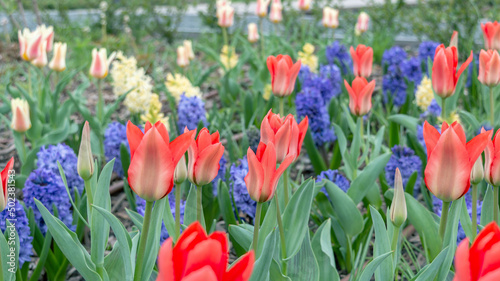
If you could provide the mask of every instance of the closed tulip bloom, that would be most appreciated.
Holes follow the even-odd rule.
[[[197,281],[201,280],[208,281],[248,281],[252,274],[254,266],[255,258],[253,250],[245,254],[228,268],[229,255],[229,251],[227,238],[224,232],[216,231],[207,236],[205,231],[198,221],[196,221],[183,231],[174,247],[172,238],[168,238],[163,244],[159,252],[158,259],[158,271],[157,281]]]
[[[356,23],[355,27],[355,31],[358,36],[368,30],[370,17],[369,16],[366,12],[361,12],[358,17],[357,23]]]
[[[491,49],[487,51],[481,50],[479,57],[479,70],[478,79],[481,83],[490,87],[497,86],[500,82],[500,57],[497,51]]]
[[[41,55],[41,50],[40,46],[43,42],[42,35],[39,29],[32,32],[26,28],[21,32],[19,29],[18,33],[18,37],[20,49],[20,56],[23,60],[27,61],[31,61]]]
[[[293,115],[290,115],[286,117],[292,119],[291,123],[292,127],[290,145],[288,150],[288,154],[291,155],[295,154],[295,158],[294,161],[297,160],[301,152],[302,145],[306,135],[308,128],[308,117],[306,116],[298,125]]]
[[[89,74],[95,78],[102,79],[106,77],[108,75],[109,67],[111,63],[115,57],[116,53],[114,51],[109,57],[108,59],[107,55],[107,51],[104,47],[98,50],[94,48],[92,51],[92,61],[91,66],[89,72]]]
[[[500,130],[498,130],[492,140],[488,140],[488,143],[485,149],[485,168],[484,175],[487,182],[496,187],[500,186],[500,138],[499,133],[500,135]],[[482,133],[484,130],[482,128]]]
[[[353,72],[355,76],[359,76],[367,78],[371,75],[372,70],[373,58],[373,48],[360,44],[354,49],[351,45],[350,49],[350,53],[352,58],[353,64]]]
[[[192,45],[192,41],[190,40],[184,40],[183,43],[184,48],[187,56],[189,60],[193,60],[195,57],[195,56]]]
[[[47,52],[51,52],[53,47],[54,35],[54,31],[52,26],[48,26],[48,27],[42,24],[42,25],[37,27],[38,31],[39,29],[42,35],[42,39],[46,46],[46,50]]]
[[[269,18],[270,21],[276,24],[281,22],[282,20],[282,4],[278,2],[274,2],[274,0],[271,5],[271,8]]]
[[[394,180],[394,193],[393,200],[391,204],[390,213],[391,222],[392,222],[394,226],[399,227],[406,221],[407,217],[407,210],[406,205],[405,192],[403,188],[403,183],[401,174],[399,168],[396,169]]]
[[[250,43],[254,43],[258,41],[259,39],[259,35],[257,26],[255,23],[252,23],[248,24],[248,40]]]
[[[191,144],[188,149],[188,177],[191,182],[198,186],[202,186],[211,182],[217,175],[220,167],[219,162],[224,152],[224,147],[220,142],[220,137],[218,131],[212,134],[210,134],[207,128],[200,129],[200,131],[196,140],[191,142]]]
[[[52,59],[49,64],[49,68],[50,68],[55,71],[60,72],[64,71],[66,68],[66,62],[65,64],[66,58],[67,44],[65,43],[58,42],[54,44],[54,51]]]
[[[469,239],[467,238],[461,241],[456,251],[455,258],[455,272],[454,281],[493,281],[500,280],[500,230],[496,222],[490,222],[478,235],[469,249]]]
[[[3,170],[1,171],[0,176],[0,212],[1,212],[7,207],[8,199],[8,187],[9,171],[13,169],[14,161],[14,157],[11,157],[11,158],[7,163]]]
[[[223,5],[225,6],[221,6],[218,10],[218,24],[220,27],[227,28],[233,25],[234,15],[234,8],[228,5]]]
[[[90,136],[90,129],[88,121],[86,121],[83,128],[82,133],[78,156],[77,165],[77,171],[81,178],[85,180],[89,180],[92,176],[94,172],[94,164],[91,147]]]
[[[189,65],[189,60],[188,55],[186,51],[184,46],[179,46],[177,49],[177,64],[182,68],[183,68]]]
[[[324,7],[323,10],[323,14],[322,23],[324,27],[331,28],[337,28],[339,24],[338,19],[339,11],[336,9],[335,9],[328,7]]]
[[[267,59],[267,66],[269,71],[271,75],[272,91],[275,96],[282,97],[291,95],[294,89],[297,76],[300,70],[301,64],[300,59],[294,64],[290,56],[281,54],[276,57],[270,55]]]
[[[185,157],[185,155],[182,155],[182,157],[179,162],[178,162],[174,172],[174,183],[176,184],[180,184],[184,182],[187,178],[188,173],[187,171],[187,167]]]
[[[148,121],[145,126],[144,133],[136,126],[129,121],[127,124],[127,137],[130,148],[131,160],[128,172],[128,181],[131,188],[139,196],[147,201],[153,201],[161,199],[171,192],[173,187],[174,171],[177,164],[188,148],[193,138],[195,131],[190,131],[183,134],[178,137],[169,143],[169,135],[165,126],[160,120],[152,126]]]
[[[256,11],[257,16],[262,18],[267,16],[268,11],[268,7],[270,3],[270,0],[257,0]]]
[[[468,142],[467,143],[465,133],[461,125],[457,121],[450,125],[445,122],[442,125],[442,131],[440,134],[436,128],[425,121],[424,125],[423,134],[427,150],[427,165],[425,169],[425,182],[427,187],[435,196],[443,201],[448,202],[461,198],[469,190],[470,184],[470,176],[472,168],[476,161],[483,151],[491,138],[492,131],[483,132]]]
[[[352,81],[352,88],[345,79],[344,84],[346,88],[349,95],[349,105],[351,113],[357,116],[362,116],[368,113],[372,106],[371,98],[375,87],[375,79],[369,82],[363,77],[357,77]]]
[[[474,165],[472,169],[470,178],[471,184],[479,184],[484,178],[484,173],[482,157],[480,156],[479,156]]]
[[[485,46],[486,49],[494,49],[498,51],[500,51],[500,24],[496,21],[494,22],[488,22],[485,24],[481,24],[481,28],[482,28]]]
[[[310,8],[310,7],[312,0],[298,0],[298,6],[300,10],[305,11],[309,10]]]
[[[21,133],[25,132],[31,128],[30,109],[29,105],[27,101],[19,98],[11,99],[11,107],[12,115],[11,128],[15,131]]]
[[[46,49],[46,45],[44,44],[40,44],[39,46],[40,50],[39,52],[39,56],[32,60],[31,63],[37,67],[42,68],[48,64],[48,61]]]
[[[436,49],[433,66],[432,67],[432,83],[434,91],[439,97],[446,98],[452,96],[454,93],[456,85],[463,71],[465,70],[472,60],[473,56],[472,51],[469,57],[461,66],[457,72],[458,57],[457,48],[453,46],[446,48],[442,44]]]
[[[252,149],[248,148],[247,154],[248,166],[248,173],[244,178],[249,195],[255,202],[268,202],[274,195],[279,179],[283,173],[293,161],[295,156],[293,155],[287,155],[283,161],[276,170],[276,152],[274,144],[270,141],[267,145],[261,142],[257,149],[257,153],[254,153]]]

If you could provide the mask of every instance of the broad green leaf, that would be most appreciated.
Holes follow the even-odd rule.
[[[312,136],[312,133],[308,130],[304,139],[304,144],[312,164],[315,173],[318,174],[322,171],[327,170],[327,166],[317,148]]]
[[[385,167],[391,156],[391,153],[386,153],[381,155],[376,158],[366,166],[362,172],[353,180],[347,193],[352,199],[355,204],[359,203],[367,193],[367,187],[373,184],[381,173],[383,172]]]
[[[393,252],[388,252],[386,253],[381,255],[375,258],[369,263],[366,266],[362,271],[359,278],[358,277],[357,281],[370,281],[375,271],[386,258],[391,256]]]
[[[416,134],[416,130],[417,126],[420,122],[418,118],[411,116],[403,114],[394,114],[396,115],[389,116],[387,119],[390,121],[392,121],[401,125],[408,129],[412,133]]]
[[[18,265],[17,264],[13,267],[9,264],[10,260],[9,260],[8,256],[11,253],[9,247],[8,243],[4,234],[0,232],[0,250],[2,257],[1,255],[0,261],[1,261],[0,265],[1,273],[3,276],[3,280],[7,281],[8,280],[16,280],[15,270],[13,273],[12,271],[17,269]],[[18,260],[15,256],[15,252],[14,255],[14,260]],[[18,242],[17,245],[19,245]]]
[[[221,212],[225,222],[226,222],[226,225],[235,225],[236,221],[234,213],[231,202],[231,199],[228,188],[225,182],[220,181],[218,185],[217,195]]]
[[[251,231],[247,228],[243,227],[244,223],[239,225],[230,225],[228,229],[230,234],[237,243],[247,251],[249,250],[252,243],[253,235],[253,231]]]
[[[319,281],[320,273],[319,275],[320,270],[312,249],[310,240],[309,231],[307,231],[300,248],[296,255],[293,256],[288,262],[288,269],[287,274],[292,280],[297,281]]]
[[[272,260],[269,272],[269,278],[267,279],[263,279],[263,280],[282,281],[291,281],[291,279],[283,274],[280,267],[275,259],[272,259]]]
[[[251,275],[250,281],[263,281],[268,280],[270,266],[273,259],[274,251],[275,247],[273,246],[277,243],[276,239],[277,233],[273,230],[265,239],[264,248],[269,250],[264,251],[263,253],[255,262],[252,277]]]
[[[460,222],[461,226],[464,231],[466,235],[466,237],[471,238],[472,236],[472,221],[470,216],[469,215],[468,208],[467,208],[465,200],[464,200],[461,208],[460,215]],[[477,202],[472,202],[472,204],[477,204]],[[471,191],[472,193],[472,188]]]
[[[391,244],[384,221],[381,216],[376,209],[370,206],[370,212],[374,227],[375,231],[375,235],[374,252],[373,254],[374,258],[379,257],[388,252],[392,252],[391,249]],[[375,271],[375,280],[380,281],[389,280],[393,280],[393,272],[394,272],[392,260],[390,259],[385,259]]]
[[[358,234],[362,231],[363,227],[363,219],[361,214],[359,210],[356,205],[349,196],[336,185],[330,181],[325,181],[325,187],[329,195],[334,210],[334,214],[338,219],[340,224],[344,230],[348,235],[352,237]]]
[[[434,260],[433,262],[425,266],[425,267],[421,269],[415,278],[411,280],[418,281],[422,281],[433,280],[435,279],[439,269],[444,261],[448,251],[448,247],[445,247]]]
[[[195,185],[193,184],[192,183],[186,200],[183,224],[185,225],[189,225],[194,222],[197,221],[197,189]],[[204,219],[203,210],[202,211],[202,219],[201,224],[205,229],[205,223]]]
[[[335,266],[335,259],[334,254],[332,249],[331,236],[331,218],[322,223],[312,238],[311,243],[314,254],[319,267],[319,281],[339,281],[340,279],[337,270]]]
[[[438,275],[438,280],[444,280],[450,271],[452,265],[455,252],[457,245],[457,236],[459,219],[462,206],[463,202],[466,199],[463,197],[459,199],[452,202],[449,212],[443,244],[443,248],[448,247],[448,251],[445,259],[440,268]]]
[[[486,210],[481,212],[480,225],[485,226],[492,221],[493,221],[493,212],[489,211],[493,209],[493,191],[489,184],[488,186],[487,184],[486,191],[486,192],[484,196],[484,200],[482,206],[482,210]]]

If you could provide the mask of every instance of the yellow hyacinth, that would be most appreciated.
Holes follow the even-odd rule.
[[[305,65],[309,67],[310,71],[315,72],[317,72],[318,66],[318,57],[314,54],[315,48],[312,44],[308,43],[307,43],[303,46],[302,51],[298,51],[298,57],[301,61],[302,65]]]
[[[168,72],[166,79],[165,85],[169,93],[175,98],[177,103],[183,93],[186,97],[191,97],[195,96],[201,98],[202,96],[199,88],[192,85],[188,78],[182,75],[177,73],[173,74]]]
[[[267,101],[271,97],[272,93],[272,84],[268,84],[264,87],[263,98]]]
[[[448,124],[451,124],[456,121],[456,122],[461,123],[459,114],[455,111],[447,116],[446,119],[447,120],[442,120],[444,119],[440,116],[439,115],[438,120],[441,124],[443,121],[446,121]]]
[[[431,103],[434,98],[434,95],[432,87],[432,81],[426,76],[424,76],[420,84],[417,88],[417,90],[415,96],[416,103],[422,111],[426,111],[428,107]]]
[[[161,121],[167,128],[168,131],[169,129],[169,120],[167,116],[166,118],[162,112],[161,114],[162,104],[158,94],[151,94],[151,99],[149,103],[149,110],[145,113],[141,115],[141,120],[144,122],[148,121],[152,124],[154,124],[158,121]]]
[[[235,51],[234,47],[229,47],[226,45],[224,45],[221,51],[220,58],[220,60],[224,67],[224,69],[229,70],[233,68],[237,65],[238,61],[238,56]]]

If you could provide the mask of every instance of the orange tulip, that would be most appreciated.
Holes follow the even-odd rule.
[[[220,142],[220,137],[218,131],[212,134],[210,134],[207,128],[200,129],[200,131],[196,140],[192,141],[188,149],[188,177],[191,182],[197,186],[202,186],[211,182],[217,175],[220,167],[219,162],[224,152],[224,147]]]
[[[345,79],[344,84],[348,92],[349,96],[349,105],[351,113],[357,116],[362,116],[368,113],[372,106],[371,100],[372,96],[375,86],[375,79],[369,82],[363,77],[356,77],[352,83],[352,88]]]
[[[131,160],[128,172],[128,181],[130,186],[136,194],[147,201],[153,201],[161,199],[171,192],[174,182],[174,171],[177,164],[188,148],[192,141],[195,131],[189,131],[179,136],[171,142],[169,142],[169,136],[165,125],[160,121],[152,125],[148,122],[146,123],[144,133],[136,126],[129,121],[127,124],[127,136],[130,148]]]
[[[294,64],[290,56],[281,54],[276,57],[270,55],[267,59],[267,66],[270,72],[272,81],[272,91],[275,96],[282,97],[291,95],[294,89],[297,76],[300,70],[301,64],[300,59]]]
[[[494,22],[488,22],[485,24],[481,24],[481,28],[482,28],[485,46],[486,49],[494,49],[498,51],[500,51],[500,24],[496,21]]]
[[[432,83],[434,91],[439,97],[446,98],[452,96],[454,93],[456,86],[461,74],[465,70],[472,60],[473,56],[472,51],[469,57],[461,66],[458,71],[456,71],[458,60],[457,48],[453,46],[445,48],[443,44],[436,48],[433,66],[432,67]]]
[[[500,57],[497,51],[491,49],[487,51],[481,50],[479,58],[479,70],[478,79],[481,83],[490,87],[498,85],[500,82]]]
[[[371,75],[372,70],[373,58],[373,48],[363,45],[358,45],[355,50],[351,45],[350,49],[350,53],[353,61],[353,71],[355,76],[359,76],[367,78]]]
[[[487,182],[496,187],[500,186],[500,130],[498,130],[493,138],[493,141],[489,140],[485,150],[485,168],[484,175]],[[481,131],[484,132],[484,127]]]
[[[14,161],[14,157],[11,157],[11,158],[7,163],[3,170],[1,171],[0,176],[0,212],[1,212],[7,207],[9,194],[8,190],[9,176],[9,171],[13,169]]]

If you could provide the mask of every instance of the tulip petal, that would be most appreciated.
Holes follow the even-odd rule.
[[[274,141],[274,134],[275,134],[269,122],[269,117],[268,119],[269,114],[272,114],[271,109],[263,120],[261,124],[260,133],[261,131],[261,141],[265,143],[272,142]]]
[[[169,143],[170,141],[168,132],[165,125],[161,121],[157,121],[154,126],[157,128],[158,132],[163,139],[165,143]]]
[[[200,152],[210,145],[212,144],[211,137],[209,132],[207,128],[203,128],[199,133],[197,138],[196,141],[198,149],[199,153]]]
[[[182,157],[194,141],[193,138],[196,131],[197,130],[193,130],[186,133],[184,133],[179,136],[171,142],[170,142],[169,146],[172,153],[172,160],[176,165]]]
[[[248,172],[244,179],[249,194],[251,198],[255,201],[259,201],[261,194],[262,190],[261,190],[264,179],[264,171],[257,157],[251,148],[248,148],[247,153],[248,168]]]
[[[235,262],[224,275],[223,280],[240,281],[245,281],[249,280],[252,274],[254,265],[255,257],[254,252],[250,251],[244,255]]]
[[[466,135],[463,129],[463,128],[458,121],[456,121],[452,123],[451,126],[455,131],[455,132],[459,137],[462,143],[465,144],[466,142]]]
[[[457,248],[455,256],[455,281],[471,281],[471,277],[469,257],[469,239],[465,238],[461,242]]]
[[[200,150],[198,156],[194,165],[194,172],[196,177],[194,180],[195,183],[200,186],[210,183],[217,175],[220,167],[219,162],[224,152],[224,146],[220,143],[210,145],[203,150]]]
[[[225,270],[226,264],[222,263],[222,255],[223,253],[221,245],[217,240],[207,239],[196,244],[186,255],[184,271],[186,275],[199,270],[205,266],[210,266],[212,270],[216,276],[222,276]]]
[[[9,171],[13,169],[14,161],[14,157],[11,157],[11,158],[7,163],[3,170],[2,170],[0,174],[1,186],[3,189],[3,194],[6,194],[7,192],[8,180]]]
[[[446,56],[444,50],[437,49],[432,68],[432,82],[433,88],[437,95],[441,97],[447,97],[453,89],[449,89],[449,85],[448,81],[451,72],[448,66]]]
[[[276,133],[273,144],[274,144],[276,151],[277,155],[277,161],[280,162],[284,159],[288,152],[288,149],[290,145],[291,131],[291,124],[290,119],[287,123],[282,126],[281,127]]]
[[[427,158],[428,160],[430,156],[440,137],[441,136],[439,132],[435,127],[431,125],[426,121],[424,123],[423,134],[427,150]],[[442,123],[445,124],[447,123]]]
[[[158,266],[159,270],[158,277],[157,281],[174,281],[175,271],[174,273],[174,268],[172,244],[172,238],[168,238],[163,244],[160,249],[158,257]]]
[[[454,81],[458,81],[459,78],[463,72],[468,66],[472,61],[473,59],[473,52],[472,49],[468,58],[461,66],[458,71],[456,76],[456,80]]]
[[[481,133],[468,142],[466,145],[470,160],[470,163],[473,165],[481,154],[483,152],[490,141],[492,133],[492,130],[489,131]]]
[[[182,281],[201,281],[199,280],[208,281],[217,281],[219,280],[209,265],[203,267],[198,270],[193,272],[182,278]]]
[[[127,127],[126,132],[130,150],[131,159],[132,159],[134,155],[137,148],[141,142],[144,135],[142,131],[130,121],[127,122]]]

